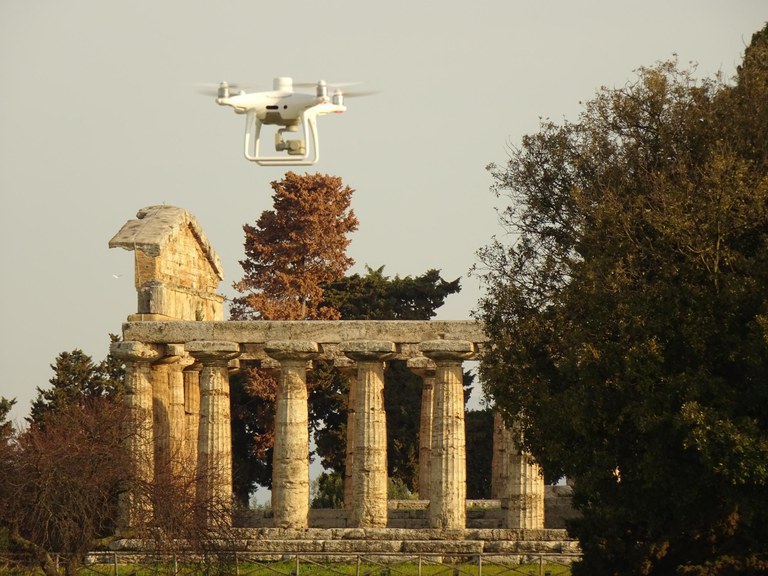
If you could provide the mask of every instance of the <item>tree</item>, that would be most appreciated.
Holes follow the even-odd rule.
[[[243,295],[234,299],[230,314],[235,319],[294,320],[299,319],[338,319],[338,312],[323,304],[322,284],[340,279],[354,261],[345,254],[350,241],[346,236],[357,229],[358,221],[350,207],[353,190],[337,177],[317,174],[300,176],[288,171],[283,180],[272,182],[274,209],[262,213],[255,226],[244,225],[246,260],[239,261],[245,274],[234,286]]]
[[[117,495],[130,481],[131,474],[123,447],[127,412],[121,400],[124,369],[122,364],[111,355],[97,364],[91,357],[78,349],[59,354],[51,367],[54,372],[48,389],[38,388],[28,419],[29,428],[15,433],[10,423],[4,421],[14,401],[0,400],[0,455],[4,477],[0,493],[0,525],[6,529],[10,545],[15,549],[30,553],[48,575],[56,573],[53,552],[64,557],[66,574],[74,574],[87,552],[95,547],[98,540],[111,534],[116,516]],[[118,337],[110,335],[112,342]]]
[[[493,409],[487,407],[480,410],[471,410],[466,412],[466,444],[468,448],[466,454],[466,491],[468,499],[492,499],[491,487],[492,482],[493,434]]]
[[[366,265],[366,275],[353,274],[324,285],[324,295],[328,305],[338,311],[343,319],[368,320],[427,320],[433,317],[449,295],[460,292],[460,278],[448,282],[442,278],[439,270],[431,269],[416,277],[407,276],[402,278],[397,274],[393,279],[384,275],[384,265],[375,270]]]
[[[37,397],[33,400],[30,415],[27,419],[30,423],[43,425],[47,415],[69,404],[82,402],[92,398],[113,397],[121,393],[124,377],[124,369],[122,363],[110,354],[102,362],[96,363],[80,349],[60,353],[51,367],[55,374],[49,381],[52,387],[45,389],[37,388]],[[118,336],[110,334],[110,342],[120,340]]]
[[[75,575],[87,552],[97,547],[99,539],[113,534],[117,495],[131,476],[123,447],[123,421],[129,413],[122,403],[105,397],[90,397],[82,401],[63,404],[54,411],[47,413],[43,425],[32,421],[28,429],[15,438],[12,451],[4,464],[3,488],[0,492],[0,523],[8,529],[10,542],[14,549],[31,553],[46,574],[52,576],[58,574],[53,557],[56,553],[64,559],[65,573],[69,576]]]
[[[9,471],[13,463],[14,447],[13,443],[14,431],[12,423],[8,419],[10,412],[16,401],[15,399],[9,399],[0,396],[0,470]],[[8,527],[4,523],[0,522],[0,551],[5,551],[8,546]],[[6,482],[0,482],[0,505],[9,499],[9,488]]]
[[[482,356],[481,378],[499,408],[522,428],[525,444],[551,476],[566,475],[575,481],[574,503],[584,516],[570,527],[581,543],[584,557],[574,574],[763,573],[768,569],[768,419],[763,408],[768,400],[767,276],[768,250],[768,131],[768,31],[755,34],[733,88],[717,80],[697,81],[673,61],[640,70],[636,81],[618,90],[601,89],[575,123],[543,122],[539,133],[525,137],[504,168],[491,165],[495,193],[510,200],[500,219],[515,241],[510,247],[497,240],[479,252],[486,291],[478,310],[492,344]]]

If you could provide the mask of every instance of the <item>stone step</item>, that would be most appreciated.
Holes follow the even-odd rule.
[[[327,530],[311,528],[306,530],[262,528],[258,529],[235,529],[235,540],[227,542],[227,550],[235,551],[243,557],[269,561],[283,560],[296,555],[305,555],[314,562],[350,562],[363,555],[368,561],[385,562],[403,562],[420,558],[426,561],[466,563],[477,562],[479,557],[491,562],[516,563],[543,555],[557,562],[568,562],[579,554],[578,542],[567,538],[565,530],[518,530],[474,529],[444,531],[438,530],[388,529],[331,529]],[[122,540],[111,546],[112,550],[120,553],[141,552],[143,542],[135,540]]]

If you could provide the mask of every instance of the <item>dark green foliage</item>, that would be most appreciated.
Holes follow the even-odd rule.
[[[339,509],[343,508],[344,499],[343,480],[342,474],[335,472],[328,473],[324,472],[315,479],[312,488],[312,493],[311,508],[327,508]]]
[[[354,274],[324,286],[324,296],[328,304],[339,311],[343,319],[368,320],[426,320],[432,318],[447,296],[460,292],[460,278],[449,282],[441,278],[439,270],[431,269],[417,277],[406,276],[402,278],[398,275],[392,278],[383,275],[384,266],[374,270],[366,266],[367,273],[365,276]]]
[[[468,499],[488,499],[492,498],[491,491],[493,444],[493,409],[487,408],[482,410],[467,411],[465,415],[466,441],[466,464],[467,472],[466,476],[467,484],[466,490]]]
[[[230,377],[230,401],[231,405],[233,472],[233,493],[236,501],[243,507],[247,507],[251,496],[259,486],[271,488],[272,465],[272,444],[274,421],[274,396],[258,396],[248,391],[250,380],[250,373],[247,369]]]
[[[311,428],[315,441],[317,454],[321,457],[321,463],[324,468],[337,472],[343,477],[345,470],[347,406],[349,384],[348,379],[344,376],[329,362],[316,362],[314,371],[308,375],[309,399],[309,416]]]
[[[8,399],[4,397],[0,397],[0,446],[7,444],[11,439],[13,432],[13,425],[8,419],[11,410],[16,403],[16,399]]]
[[[480,376],[507,417],[519,417],[527,447],[551,476],[567,475],[575,481],[574,502],[584,516],[571,526],[585,553],[578,574],[763,573],[768,569],[768,423],[764,407],[768,401],[767,297],[768,280],[768,32],[756,34],[732,88],[717,81],[696,82],[673,62],[639,71],[637,82],[618,90],[601,90],[575,123],[543,123],[539,133],[525,138],[504,169],[492,166],[496,193],[510,199],[501,221],[517,240],[511,247],[495,242],[480,252],[487,289],[479,310],[493,346],[484,353]]]
[[[388,476],[401,481],[410,492],[418,492],[419,436],[422,379],[408,369],[405,361],[391,360],[388,364],[385,374],[385,384],[384,401],[387,420],[387,454]]]
[[[37,397],[33,400],[30,415],[27,419],[30,423],[44,425],[46,415],[72,403],[78,403],[94,398],[115,397],[122,392],[124,369],[122,363],[110,354],[102,362],[96,363],[79,348],[69,352],[62,352],[56,357],[55,364],[51,365],[54,375],[49,381],[52,387],[45,389],[37,388]],[[110,334],[110,342],[119,341],[119,336]]]

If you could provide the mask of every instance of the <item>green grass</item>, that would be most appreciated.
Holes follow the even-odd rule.
[[[440,564],[423,559],[421,566],[411,558],[404,562],[377,563],[370,561],[361,561],[360,565],[353,562],[336,563],[316,562],[306,558],[300,558],[297,576],[386,576],[460,576],[479,576],[478,565],[474,563]],[[170,562],[133,564],[118,564],[116,576],[225,576],[296,576],[296,561],[292,561],[264,562],[243,561],[236,564],[232,562],[213,562],[175,563]],[[570,576],[571,572],[568,566],[551,563],[541,565],[537,562],[528,564],[500,564],[485,561],[482,566],[482,576]],[[115,576],[115,566],[111,564],[92,564],[81,569],[80,576]],[[0,567],[0,575],[27,576],[42,576],[42,570],[29,568],[17,569]]]

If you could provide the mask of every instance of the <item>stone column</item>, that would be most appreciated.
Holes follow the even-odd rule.
[[[425,357],[414,357],[407,360],[407,367],[422,379],[422,392],[419,433],[419,467],[418,486],[420,499],[428,499],[430,494],[431,458],[431,451],[433,416],[433,394],[435,378],[435,362]]]
[[[275,402],[275,438],[273,455],[272,506],[275,528],[307,528],[309,508],[309,439],[306,373],[307,362],[318,355],[318,347],[315,342],[303,341],[272,341],[265,344],[265,353],[280,362],[280,373]]]
[[[181,463],[183,462],[185,435],[184,382],[183,368],[185,363],[188,363],[189,359],[185,352],[182,344],[169,344],[166,348],[168,364],[168,408],[170,441],[169,446],[171,465],[171,474],[175,476],[181,469]]]
[[[162,355],[159,347],[135,341],[112,342],[110,350],[115,357],[125,362],[125,391],[124,400],[130,411],[125,438],[126,448],[129,454],[135,480],[119,495],[118,529],[123,530],[149,523],[152,519],[151,487],[154,479],[154,448],[152,416],[151,363]]]
[[[428,520],[431,528],[446,529],[464,529],[466,525],[466,456],[464,410],[462,361],[472,357],[475,351],[473,342],[453,340],[434,340],[420,343],[419,347],[425,356],[435,361],[436,366],[434,394],[432,452],[430,488],[430,503],[428,511]]]
[[[352,341],[342,343],[340,348],[346,356],[357,362],[358,368],[355,410],[355,447],[352,476],[353,494],[348,518],[353,527],[387,527],[387,446],[386,417],[384,403],[384,361],[392,357],[395,351],[395,343],[387,341]]]
[[[357,367],[355,363],[349,359],[344,357],[334,359],[334,366],[348,379],[347,412],[346,444],[345,463],[345,471],[343,480],[344,500],[344,506],[345,510],[350,510],[353,505],[354,494],[352,474],[354,467],[354,456],[356,436]]]
[[[155,476],[159,486],[167,485],[170,480],[170,464],[171,460],[170,437],[169,392],[169,363],[173,360],[165,356],[152,365],[151,380],[153,411],[153,424],[154,446]]]
[[[200,419],[198,435],[198,475],[197,500],[200,507],[201,519],[207,526],[226,525],[231,523],[232,507],[232,455],[228,363],[240,354],[239,344],[233,342],[213,341],[194,341],[186,343],[186,349],[202,366],[200,377]]]
[[[493,416],[493,426],[492,439],[493,445],[491,471],[491,498],[500,500],[505,497],[508,485],[509,473],[509,459],[507,453],[507,448],[505,437],[505,426],[503,418],[499,412],[494,409]]]
[[[501,495],[502,507],[505,511],[506,527],[510,529],[544,529],[544,499],[545,489],[543,476],[539,467],[528,453],[524,452],[520,447],[520,434],[514,427],[510,428],[504,425],[502,430],[501,437],[504,448],[503,452],[504,456],[502,467],[507,474],[507,483]]]
[[[200,420],[200,374],[202,367],[201,363],[193,362],[184,368],[183,373],[184,399],[184,417],[185,421],[184,442],[184,458],[185,466],[190,474],[194,474],[197,467],[198,435]]]

